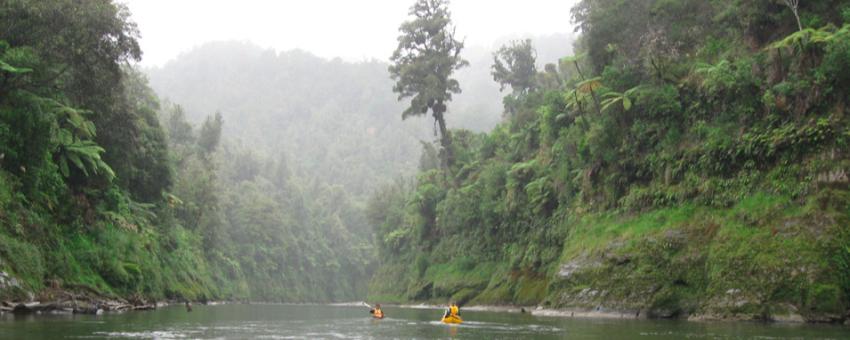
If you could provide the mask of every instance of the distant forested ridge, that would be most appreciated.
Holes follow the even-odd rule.
[[[229,142],[270,158],[283,157],[296,176],[321,183],[339,186],[356,197],[364,197],[372,192],[372,183],[380,183],[400,174],[410,174],[415,168],[420,147],[419,139],[432,140],[426,124],[413,122],[405,124],[395,119],[394,114],[400,106],[388,91],[390,87],[385,64],[380,62],[347,63],[340,60],[325,60],[303,51],[296,50],[280,53],[243,42],[215,42],[198,47],[160,68],[149,70],[153,88],[165,98],[180,105],[190,121],[200,122],[211,112],[220,112],[225,122],[223,133]]]
[[[464,304],[514,304],[615,312],[662,318],[792,319],[827,322],[845,321],[850,313],[850,189],[848,185],[850,126],[847,105],[850,86],[850,1],[826,1],[582,0],[570,14],[582,33],[574,55],[528,73],[533,45],[517,41],[495,54],[494,77],[511,90],[504,102],[508,119],[488,133],[452,130],[453,165],[441,168],[434,161],[423,167],[414,181],[393,182],[372,196],[367,213],[375,228],[380,264],[368,290],[372,301],[457,301]]]

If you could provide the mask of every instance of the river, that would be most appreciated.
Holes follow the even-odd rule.
[[[777,324],[765,324],[744,322],[689,322],[685,321],[598,319],[533,316],[526,314],[483,311],[461,311],[466,321],[463,325],[445,325],[438,322],[442,310],[393,307],[384,307],[387,318],[380,320],[371,319],[365,307],[328,305],[234,304],[218,305],[196,305],[190,313],[181,306],[164,307],[157,310],[98,315],[51,315],[17,316],[6,314],[0,317],[0,339],[87,339],[110,338],[205,339],[424,339],[685,339],[850,339],[850,327],[833,325]]]

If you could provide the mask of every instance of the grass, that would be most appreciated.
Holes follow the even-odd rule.
[[[647,235],[682,226],[685,222],[691,222],[700,211],[692,205],[688,204],[680,207],[667,208],[641,214],[637,216],[623,216],[612,213],[584,215],[575,223],[567,239],[561,258],[561,263],[583,255],[598,253],[617,240],[628,241],[638,239]]]

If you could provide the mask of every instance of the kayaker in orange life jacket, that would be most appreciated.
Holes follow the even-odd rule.
[[[380,304],[376,304],[374,308],[370,309],[370,314],[374,315],[373,316],[373,318],[379,319],[383,319],[384,318],[384,314],[381,308],[381,306]]]

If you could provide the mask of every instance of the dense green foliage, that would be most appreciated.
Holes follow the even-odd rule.
[[[364,218],[357,218],[358,208],[339,187],[324,183],[305,190],[310,184],[295,180],[283,158],[266,158],[226,140],[221,133],[228,125],[221,114],[210,115],[197,129],[187,122],[181,107],[172,104],[162,105],[142,74],[128,64],[142,56],[136,41],[138,33],[125,8],[110,1],[42,1],[12,0],[0,5],[0,20],[5,28],[0,34],[0,270],[22,280],[18,287],[0,287],[0,298],[24,298],[27,292],[50,294],[52,288],[91,292],[102,295],[160,299],[165,298],[209,299],[220,298],[289,301],[351,300],[364,295],[372,252]]]
[[[803,29],[799,31],[793,13],[780,1],[666,1],[583,0],[572,13],[582,32],[578,55],[547,66],[527,93],[513,94],[511,119],[487,134],[453,131],[456,162],[447,172],[425,166],[413,183],[397,182],[377,192],[370,201],[369,218],[375,224],[381,264],[370,286],[370,298],[391,301],[452,299],[468,303],[504,303],[621,310],[658,317],[692,316],[766,318],[797,314],[811,321],[844,320],[850,307],[850,197],[847,175],[850,122],[847,107],[850,18],[838,14],[850,12],[847,1],[803,1],[799,8]],[[503,62],[511,49],[521,53],[522,45],[512,45],[499,52]],[[508,73],[499,72],[497,79],[513,85]],[[496,63],[495,71],[510,70]]]

